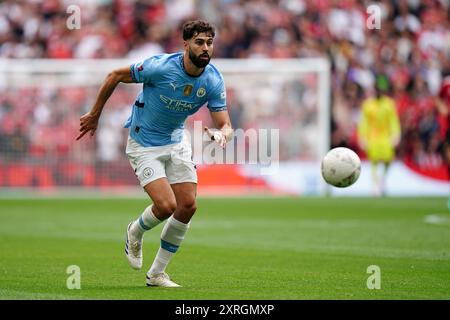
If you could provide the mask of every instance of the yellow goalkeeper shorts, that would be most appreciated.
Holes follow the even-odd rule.
[[[374,162],[379,161],[386,162],[390,162],[394,159],[395,153],[394,148],[392,144],[381,141],[377,141],[379,142],[373,142],[368,145],[367,152],[367,156],[369,160]]]

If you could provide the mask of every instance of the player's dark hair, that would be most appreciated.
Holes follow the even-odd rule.
[[[215,34],[215,30],[214,26],[207,22],[202,20],[196,20],[194,21],[189,21],[183,24],[182,31],[183,29],[183,40],[188,40],[200,33],[205,33],[214,38]]]

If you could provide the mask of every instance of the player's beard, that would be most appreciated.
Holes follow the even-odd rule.
[[[193,64],[198,68],[202,68],[206,67],[209,63],[211,58],[210,58],[208,54],[208,59],[206,60],[200,58],[200,56],[205,54],[203,52],[201,55],[197,56],[193,53],[191,49],[189,49],[189,57]]]

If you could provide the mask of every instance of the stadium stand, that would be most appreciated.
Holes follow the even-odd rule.
[[[396,102],[402,129],[402,141],[398,149],[398,157],[414,170],[441,179],[447,179],[441,155],[442,142],[447,123],[437,112],[434,103],[443,75],[450,71],[450,8],[448,1],[428,0],[422,1],[404,0],[375,2],[382,7],[382,31],[366,27],[366,9],[373,1],[278,0],[268,1],[208,0],[128,1],[122,0],[78,1],[82,11],[82,29],[74,31],[66,29],[67,1],[52,0],[16,1],[7,0],[0,3],[0,58],[20,59],[25,58],[75,59],[80,58],[131,58],[137,60],[159,53],[181,50],[179,27],[186,19],[205,18],[214,23],[218,30],[215,52],[216,58],[281,58],[328,57],[332,63],[332,129],[331,146],[345,146],[355,149],[363,156],[356,139],[356,129],[362,98],[372,90],[375,75],[381,73],[388,75],[391,86],[391,94]],[[68,137],[76,136],[79,116],[90,106],[93,92],[85,88],[68,92],[63,89],[50,90],[43,88],[13,90],[0,86],[0,186],[52,186],[64,181],[74,185],[109,185],[117,183],[136,184],[131,171],[118,181],[111,174],[106,176],[81,160],[65,163],[66,168],[50,172],[46,166],[54,157],[77,160],[76,150],[67,144]],[[94,141],[89,144],[89,152],[96,153],[98,168],[106,163],[128,172],[120,163],[115,163],[117,153],[124,149],[119,136],[110,140],[107,146],[96,150]],[[249,128],[256,119],[245,115],[238,100],[231,98],[231,116],[236,127]],[[119,90],[108,104],[117,120],[126,117],[120,108],[125,103],[133,101],[134,97]],[[98,133],[107,136],[117,131],[115,127],[109,127],[105,118]],[[80,170],[89,174],[77,175]]]

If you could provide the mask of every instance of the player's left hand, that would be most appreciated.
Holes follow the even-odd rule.
[[[210,129],[207,127],[204,128],[205,131],[211,139],[212,140],[213,140],[217,143],[223,148],[225,148],[227,142],[225,136],[221,130],[214,130]]]

